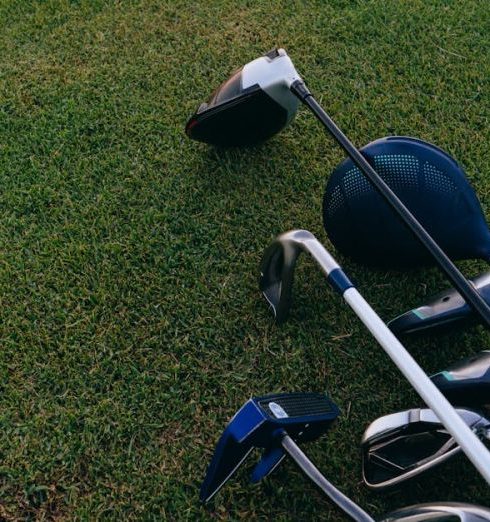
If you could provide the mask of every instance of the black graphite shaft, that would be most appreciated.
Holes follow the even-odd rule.
[[[355,164],[374,186],[386,201],[427,249],[459,293],[463,296],[466,301],[481,317],[486,325],[490,328],[490,307],[471,283],[464,276],[405,205],[384,181],[352,143],[318,103],[305,85],[303,81],[297,80],[291,86],[291,90],[313,113],[331,135],[345,151]]]

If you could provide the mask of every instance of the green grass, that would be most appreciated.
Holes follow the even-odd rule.
[[[231,70],[277,45],[285,46],[312,90],[357,145],[388,134],[414,135],[438,144],[462,162],[488,216],[490,192],[489,52],[490,26],[487,2],[399,1],[236,2],[0,0],[0,519],[126,519],[210,519],[339,520],[340,514],[288,463],[264,483],[250,487],[245,470],[232,480],[207,510],[197,504],[198,489],[216,441],[228,419],[249,396],[276,391],[328,390],[344,413],[330,433],[307,451],[343,491],[377,514],[415,501],[456,500],[490,504],[488,489],[464,457],[390,494],[369,493],[361,483],[359,444],[364,427],[378,415],[421,404],[397,370],[306,258],[299,265],[291,321],[276,328],[257,289],[258,264],[263,250],[276,234],[294,227],[308,228],[329,246],[321,225],[321,199],[326,178],[343,155],[304,109],[282,134],[252,150],[219,151],[188,140],[182,130],[189,114]],[[338,256],[372,304],[386,320],[447,285],[436,269],[399,274],[370,271]],[[407,341],[408,346],[426,370],[432,372],[462,357],[489,346],[489,334],[481,328]],[[481,262],[459,263],[468,275],[485,270]]]

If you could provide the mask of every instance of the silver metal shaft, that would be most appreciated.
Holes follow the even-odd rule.
[[[326,479],[318,469],[291,438],[285,433],[281,441],[283,447],[288,454],[305,474],[311,480],[341,509],[354,520],[358,522],[374,522],[374,519],[368,514],[364,510],[345,495]]]

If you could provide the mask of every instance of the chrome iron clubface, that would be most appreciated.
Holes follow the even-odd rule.
[[[404,375],[423,400],[438,415],[448,432],[452,435],[468,457],[484,478],[490,484],[490,454],[480,441],[439,390],[361,295],[337,263],[313,234],[305,230],[293,230],[278,237],[265,251],[261,265],[260,287],[278,322],[283,322],[287,317],[291,302],[292,287],[295,265],[300,254],[304,251],[309,252],[325,275],[332,288],[342,296]]]
[[[395,486],[420,474],[444,462],[462,450],[435,414],[430,409],[412,409],[384,416],[371,423],[364,433],[362,440],[363,478],[368,488],[381,490]],[[479,413],[468,409],[457,409],[457,413],[469,428],[478,436],[486,439],[490,438],[490,421]]]

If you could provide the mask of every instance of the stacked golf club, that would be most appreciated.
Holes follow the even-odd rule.
[[[219,440],[200,492],[201,502],[209,502],[246,460],[254,448],[263,450],[261,458],[252,471],[251,482],[257,482],[273,472],[280,464],[287,454],[307,477],[346,514],[358,522],[374,522],[372,516],[335,487],[318,469],[297,444],[315,440],[327,432],[339,414],[339,410],[327,395],[314,393],[289,393],[254,397],[247,401],[231,419]],[[484,507],[461,503],[438,502],[440,503],[421,504],[403,508],[382,517],[379,522],[401,521],[412,522],[434,520],[449,520],[465,522],[481,522],[490,520],[490,510]],[[433,420],[429,409],[421,414],[424,419]],[[480,420],[467,417],[476,425]]]
[[[410,429],[438,425],[446,434],[435,454],[448,456],[461,449],[490,484],[490,454],[480,440],[488,435],[488,423],[484,416],[470,409],[456,409],[446,400],[465,388],[468,397],[483,390],[488,394],[488,373],[480,371],[488,361],[471,362],[429,378],[392,333],[425,328],[452,320],[462,320],[473,314],[490,326],[490,309],[486,292],[477,291],[489,285],[487,277],[480,277],[477,284],[466,280],[451,259],[490,258],[490,235],[477,198],[460,166],[445,152],[423,141],[404,137],[390,137],[375,141],[359,152],[316,101],[296,71],[285,51],[279,48],[247,64],[219,87],[208,102],[201,105],[186,125],[186,132],[192,138],[219,146],[241,146],[260,142],[278,132],[292,120],[300,102],[306,105],[350,157],[334,171],[328,182],[323,205],[325,230],[338,250],[366,264],[383,266],[418,265],[435,261],[455,287],[443,310],[434,308],[422,328],[416,327],[403,316],[392,322],[390,330],[360,294],[333,258],[310,232],[299,230],[281,235],[265,252],[261,269],[261,288],[279,323],[286,319],[290,304],[293,274],[297,258],[303,250],[310,253],[327,277],[329,283],[347,302],[418,393],[430,410],[418,409],[373,424],[364,436],[365,463],[382,463],[385,454],[391,451],[389,434],[406,425]],[[264,399],[268,406],[253,398],[231,421],[220,442],[204,483],[201,498],[206,501],[225,483],[255,445],[267,449],[253,476],[256,481],[271,472],[287,453],[328,496],[356,520],[372,520],[370,516],[334,488],[302,453],[294,441],[312,440],[323,433],[333,419],[326,414],[327,399],[321,400],[310,395],[293,402]],[[470,506],[447,509],[462,509],[460,520],[490,520],[490,511],[472,512]],[[409,312],[423,320],[425,315],[418,310]],[[316,419],[319,431],[308,431]],[[276,428],[269,433],[265,428],[268,423]],[[301,425],[299,431],[292,428],[296,421]],[[328,402],[330,415],[336,409]]]

